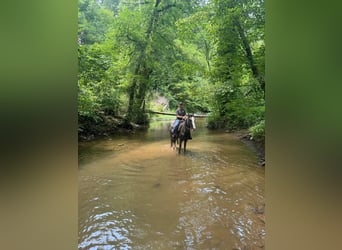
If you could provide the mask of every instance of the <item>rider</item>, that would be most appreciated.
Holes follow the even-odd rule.
[[[173,124],[173,127],[171,132],[173,133],[178,130],[178,127],[181,121],[185,119],[186,115],[186,111],[183,108],[183,103],[181,102],[179,102],[178,107],[176,111],[176,118]],[[188,139],[192,139],[190,134],[190,138]]]

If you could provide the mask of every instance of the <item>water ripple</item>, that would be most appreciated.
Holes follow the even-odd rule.
[[[100,147],[106,150],[106,154],[98,154],[97,161],[90,162],[80,167],[79,190],[79,242],[78,246],[79,250],[122,249],[135,249],[139,250],[154,249],[263,249],[266,235],[263,209],[264,201],[264,170],[257,167],[255,157],[243,148],[242,144],[228,134],[208,131],[198,126],[198,130],[194,133],[186,154],[179,155],[169,147],[168,132],[156,128],[143,137],[136,136],[128,138],[113,138],[109,141],[94,143],[93,147],[98,151]],[[124,144],[125,148],[119,151],[115,147],[119,144]]]
[[[85,227],[82,229],[83,235],[79,243],[78,248],[81,249],[131,249],[130,244],[131,246],[132,241],[130,238],[130,232],[133,228],[132,227],[132,222],[135,216],[129,211],[108,211],[102,213],[93,215],[89,218],[90,226]]]

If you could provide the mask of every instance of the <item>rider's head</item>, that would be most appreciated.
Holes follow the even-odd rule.
[[[178,106],[181,107],[182,107],[183,103],[181,102],[179,102]]]

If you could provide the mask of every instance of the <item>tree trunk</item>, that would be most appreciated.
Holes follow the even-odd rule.
[[[136,76],[139,74],[140,69],[143,58],[143,54],[141,53],[138,59],[134,72],[132,83],[129,89],[129,101],[128,106],[127,117],[126,122],[129,122],[133,120],[135,111],[134,108],[134,106],[135,94],[138,83],[138,80]]]
[[[162,0],[156,0],[153,12],[146,33],[145,42],[140,50],[140,54],[135,67],[133,79],[129,91],[128,117],[128,121],[135,120],[137,114],[139,113],[140,105],[134,105],[144,99],[146,91],[146,83],[144,83],[145,79],[144,79],[142,84],[139,79],[141,76],[146,78],[146,81],[150,75],[143,75],[147,71],[144,69],[142,69],[146,59],[146,50],[151,43],[151,37],[153,29],[158,19],[158,7],[161,1]],[[138,90],[139,97],[140,98],[136,98],[136,90]],[[145,86],[139,86],[143,84]],[[139,99],[141,100],[135,100]],[[135,121],[138,122],[140,121]]]
[[[264,93],[265,93],[265,82],[264,78],[260,75],[260,73],[257,68],[255,64],[253,55],[248,41],[243,28],[240,22],[236,17],[234,21],[234,22],[236,26],[240,37],[242,42],[243,47],[245,51],[247,59],[251,68],[253,76],[258,80],[260,86]]]
[[[208,68],[209,73],[211,71],[210,58],[210,48],[207,42],[208,41],[204,41],[205,47],[205,55]]]

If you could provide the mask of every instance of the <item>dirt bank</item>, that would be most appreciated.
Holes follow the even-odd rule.
[[[231,133],[238,138],[244,143],[253,151],[255,152],[259,160],[259,163],[257,163],[261,166],[265,166],[265,146],[264,142],[258,141],[253,140],[255,139],[251,139],[250,135],[249,135],[247,130],[239,130]]]
[[[123,117],[107,115],[103,115],[97,120],[92,119],[79,117],[78,140],[81,141],[88,141],[93,140],[97,138],[105,137],[113,134],[117,134],[134,133],[136,130],[145,129],[148,127],[145,125],[141,125],[130,123],[125,122]]]

